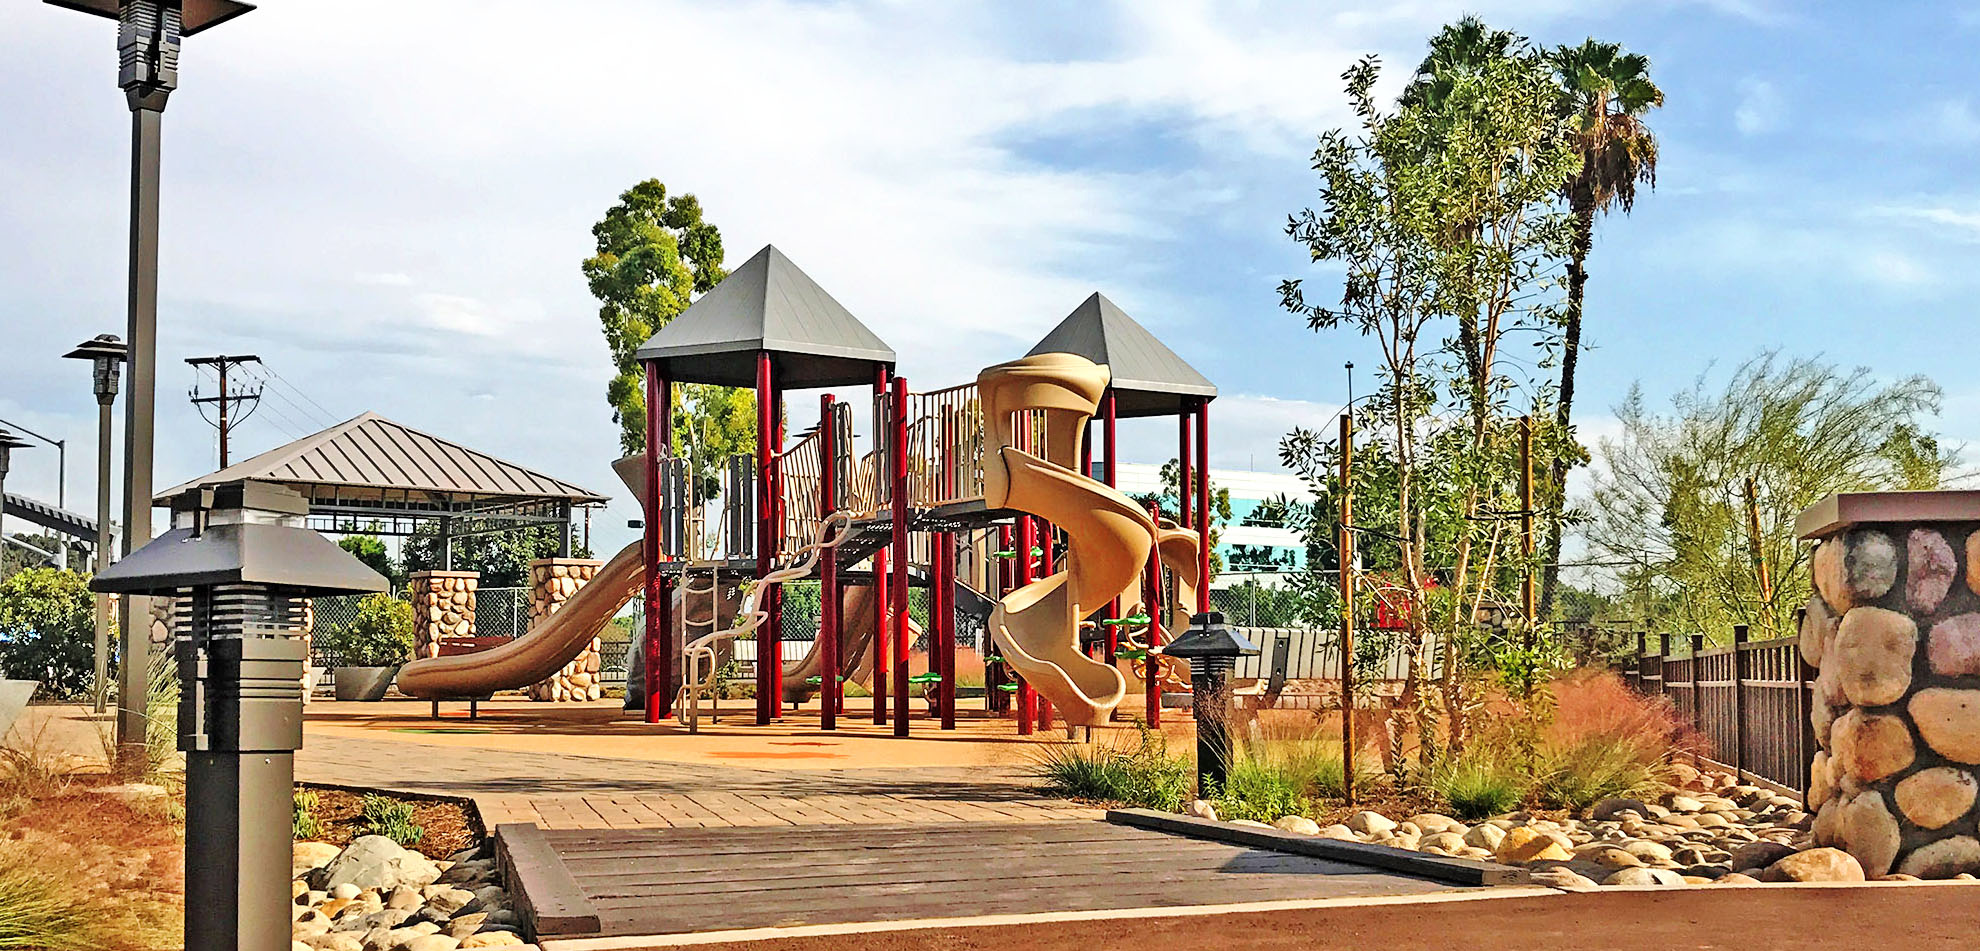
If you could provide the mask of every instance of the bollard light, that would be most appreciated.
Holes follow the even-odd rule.
[[[188,492],[173,502],[173,528],[96,576],[90,587],[101,593],[177,597],[173,634],[180,686],[178,748],[186,754],[185,942],[189,949],[259,949],[285,947],[290,939],[289,888],[294,753],[302,746],[305,599],[324,595],[387,590],[386,579],[303,524],[308,505],[301,495],[284,487],[246,480]]]
[[[1160,654],[1188,661],[1190,665],[1197,746],[1197,779],[1199,796],[1208,796],[1222,789],[1227,779],[1232,751],[1228,727],[1232,695],[1229,681],[1237,657],[1257,655],[1260,649],[1241,634],[1226,626],[1222,612],[1194,614],[1188,631],[1160,649]]]
[[[0,429],[0,497],[4,497],[4,483],[11,466],[11,451],[17,448],[29,448],[32,444],[20,438],[8,430]],[[5,549],[4,514],[4,504],[0,504],[0,551]]]
[[[80,344],[63,358],[92,361],[93,367],[93,391],[99,406],[97,478],[97,533],[93,572],[100,573],[109,567],[111,550],[111,409],[118,391],[121,365],[128,357],[128,347],[114,334],[100,334]],[[105,713],[108,684],[108,634],[110,629],[108,597],[98,595],[94,624],[94,709],[97,714]]]

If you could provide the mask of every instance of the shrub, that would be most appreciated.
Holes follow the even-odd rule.
[[[1249,755],[1234,757],[1222,788],[1214,791],[1214,798],[1219,817],[1229,820],[1244,819],[1267,822],[1288,815],[1305,815],[1309,810],[1307,789],[1291,771],[1279,765]]]
[[[39,681],[46,694],[60,699],[76,699],[88,694],[94,678],[94,599],[83,574],[52,568],[35,568],[19,572],[0,583],[0,673],[10,678]]]
[[[319,797],[313,791],[298,789],[294,793],[292,803],[292,837],[297,840],[312,840],[321,837],[324,832],[321,822],[317,819],[315,812],[319,805]]]
[[[1049,793],[1076,799],[1121,803],[1138,807],[1168,811],[1178,811],[1189,796],[1193,778],[1191,765],[1186,759],[1170,755],[1161,734],[1142,729],[1135,749],[1124,749],[1093,745],[1047,745],[1039,747],[1034,772]]]
[[[88,891],[76,889],[64,876],[57,875],[17,846],[0,853],[0,949],[28,951],[79,951],[101,947],[100,922],[102,912]]]
[[[335,657],[344,666],[388,667],[404,664],[411,658],[413,650],[413,611],[409,602],[377,592],[360,599],[352,620],[328,628],[317,635],[316,643],[319,648]]]
[[[1639,746],[1627,738],[1592,737],[1564,749],[1547,747],[1541,750],[1535,772],[1535,795],[1542,805],[1581,811],[1606,798],[1634,794],[1651,785],[1654,778],[1655,761],[1645,759]]]
[[[1518,772],[1494,756],[1479,754],[1434,772],[1430,778],[1431,788],[1448,802],[1457,818],[1472,820],[1482,819],[1510,810],[1524,798],[1527,784]]]
[[[424,830],[413,822],[414,806],[409,803],[374,794],[367,794],[361,800],[360,811],[365,830],[368,834],[383,835],[403,847],[411,847],[423,837]]]

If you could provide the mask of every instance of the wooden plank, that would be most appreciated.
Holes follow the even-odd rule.
[[[532,823],[511,823],[496,826],[498,862],[515,900],[527,934],[534,936],[597,933],[601,927],[598,912],[577,884],[541,829]]]
[[[631,896],[675,895],[858,886],[864,883],[884,882],[911,888],[957,883],[970,887],[1015,888],[1020,885],[986,873],[986,869],[922,861],[918,863],[890,863],[883,865],[841,866],[811,875],[791,875],[778,868],[714,877],[691,877],[656,881],[649,877],[629,878],[579,879],[579,885],[596,904]],[[1186,856],[1163,853],[1158,859],[1164,876],[1186,871],[1203,871],[1221,874],[1298,873],[1331,873],[1352,868],[1307,857],[1260,851],[1247,853],[1200,853]],[[1058,887],[1061,879],[1079,878],[1111,881],[1148,868],[1152,857],[1143,851],[1029,870],[1019,881],[1023,887]]]
[[[1464,885],[1514,884],[1524,879],[1521,870],[1475,860],[1438,856],[1369,844],[1230,824],[1175,814],[1138,809],[1109,810],[1108,821],[1249,846],[1287,852],[1360,865]]]
[[[656,840],[627,842],[615,847],[599,847],[587,850],[559,849],[568,860],[580,862],[626,859],[661,860],[683,858],[717,861],[729,858],[769,855],[837,854],[897,850],[932,851],[979,847],[1011,850],[1076,847],[1083,844],[1132,842],[1151,843],[1171,840],[1144,831],[1136,835],[1110,835],[1100,832],[1071,833],[1018,838],[988,834],[950,834],[865,842],[855,839],[799,840],[780,848],[776,843],[694,844]]]
[[[560,848],[582,847],[594,843],[617,843],[636,838],[663,838],[670,841],[694,842],[793,841],[800,839],[843,837],[870,841],[899,836],[924,836],[933,833],[971,832],[1017,835],[1049,834],[1059,830],[1108,829],[1108,823],[1093,818],[1043,822],[984,823],[956,821],[873,824],[842,823],[808,827],[794,834],[792,827],[730,827],[699,829],[669,829],[659,828],[632,830],[571,829],[546,831],[545,835]]]
[[[1118,841],[1137,835],[1148,841],[1164,841],[1165,836],[1144,830],[1110,831],[1105,823],[1080,823],[1077,829],[1041,830],[1020,829],[1009,826],[972,826],[960,830],[950,826],[932,826],[917,834],[868,837],[852,835],[819,835],[792,828],[783,828],[781,835],[762,838],[688,835],[682,833],[724,832],[732,830],[622,830],[620,841],[573,844],[559,840],[554,832],[550,841],[563,855],[578,860],[616,856],[657,858],[665,856],[813,852],[881,848],[954,848],[962,846],[1029,843],[1044,844],[1090,841]],[[766,831],[746,827],[735,832]]]
[[[700,857],[672,857],[656,860],[629,859],[606,861],[566,860],[566,865],[581,884],[612,879],[644,877],[670,881],[683,875],[734,877],[765,873],[785,877],[803,873],[826,874],[828,869],[840,867],[890,868],[906,869],[943,864],[977,867],[1044,861],[1061,862],[1100,861],[1122,855],[1147,856],[1159,848],[1144,842],[1120,841],[1072,844],[1060,849],[1024,848],[971,848],[969,863],[954,863],[955,850],[853,850],[841,852],[765,853],[744,856]],[[1233,855],[1246,851],[1240,847],[1205,841],[1161,843],[1159,849],[1161,855]]]

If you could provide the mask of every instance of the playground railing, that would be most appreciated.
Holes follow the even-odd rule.
[[[823,517],[819,504],[823,464],[821,459],[819,430],[814,429],[788,447],[777,456],[776,469],[782,503],[776,557],[783,558],[794,555],[816,536]]]
[[[976,384],[970,383],[938,390],[909,394],[908,417],[908,462],[910,491],[915,507],[927,508],[983,497],[983,473],[984,425]]]

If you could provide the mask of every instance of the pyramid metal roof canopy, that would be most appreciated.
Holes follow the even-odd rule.
[[[195,488],[251,480],[285,485],[318,502],[329,489],[343,502],[423,497],[447,510],[488,502],[567,502],[577,504],[603,502],[607,499],[591,491],[367,412],[360,416],[157,494],[153,505],[170,505],[173,499]]]
[[[1118,417],[1173,415],[1183,412],[1191,398],[1215,399],[1217,387],[1102,294],[1095,291],[1026,354],[1073,353],[1109,367]]]
[[[871,384],[879,367],[892,368],[896,362],[895,352],[774,246],[767,245],[647,340],[635,354],[640,361],[657,361],[671,381],[754,388],[758,352],[771,351],[781,386],[792,389]]]

